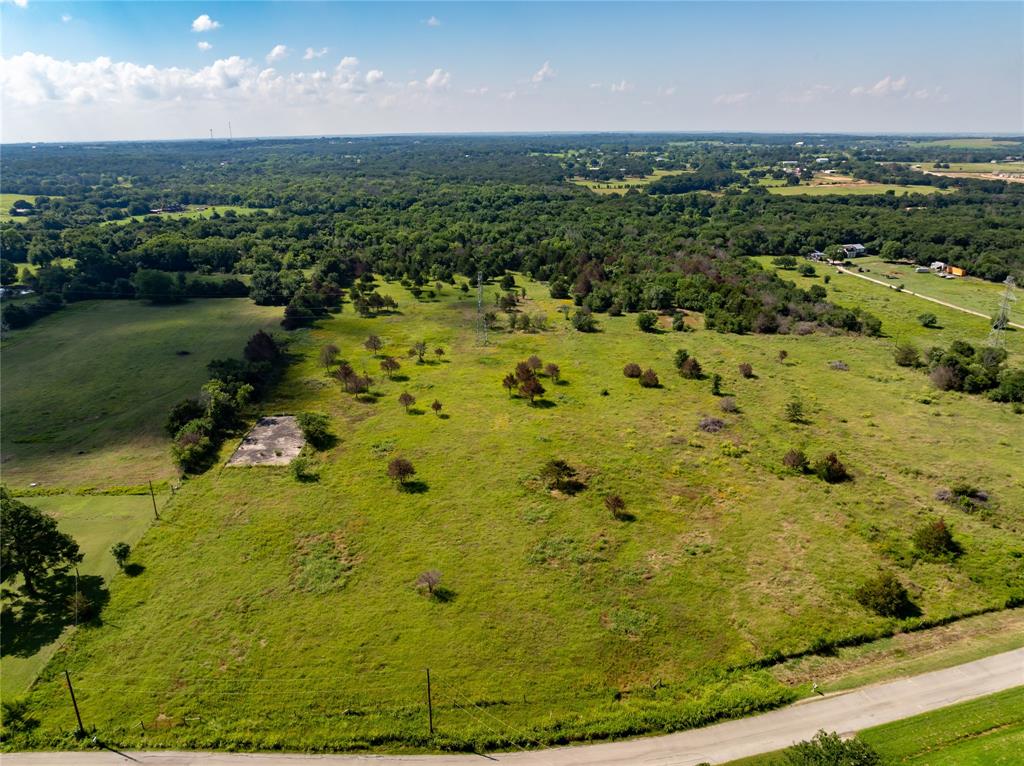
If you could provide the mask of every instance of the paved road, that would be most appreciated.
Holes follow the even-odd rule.
[[[303,755],[164,752],[128,753],[133,760],[151,766],[389,766],[481,766],[489,761],[518,766],[607,766],[631,763],[650,766],[693,766],[702,762],[718,763],[787,747],[792,743],[812,737],[819,729],[850,733],[1024,684],[1024,648],[950,668],[826,697],[816,698],[765,714],[674,734],[612,743],[486,755],[396,756],[307,756]],[[110,752],[80,753],[24,753],[3,755],[2,766],[111,766],[130,762]]]
[[[950,308],[969,314],[991,320],[991,315],[969,309],[938,299],[908,290],[904,287],[900,292],[910,295]],[[893,290],[897,289],[896,285],[852,271],[843,267],[837,266],[837,270],[843,273],[860,278]],[[1007,322],[1010,326],[1024,330],[1024,325],[1012,322]]]

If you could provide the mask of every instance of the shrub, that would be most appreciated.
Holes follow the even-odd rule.
[[[525,362],[528,367],[535,373],[542,368],[543,364],[541,359],[535,355],[531,355]]]
[[[297,481],[305,483],[318,481],[320,477],[318,466],[310,456],[302,452],[291,461],[290,467],[292,475]]]
[[[628,378],[639,378],[642,373],[641,367],[635,363],[629,363],[624,366],[623,371],[624,376]]]
[[[724,397],[719,404],[721,411],[728,413],[737,413],[739,408],[734,397]]]
[[[878,753],[868,744],[857,738],[844,740],[838,734],[819,731],[812,740],[800,742],[784,750],[786,766],[880,766],[883,762]]]
[[[417,589],[426,590],[429,596],[433,596],[442,579],[442,574],[437,570],[427,570],[419,575],[416,582]]]
[[[740,364],[738,368],[740,373],[743,378],[749,379],[754,377],[754,374],[752,366],[750,363],[745,362]]]
[[[953,538],[951,531],[942,518],[928,523],[914,531],[912,538],[913,544],[919,553],[926,557],[935,559],[952,558],[962,553],[961,548]]]
[[[656,388],[660,386],[660,382],[656,373],[653,369],[648,368],[639,376],[639,382],[642,387],[649,388]]]
[[[726,425],[724,420],[714,417],[706,416],[701,418],[698,425],[699,429],[708,433],[716,433],[724,429]]]
[[[885,617],[899,617],[912,615],[916,610],[905,587],[891,572],[883,572],[877,576],[862,583],[854,592],[854,597],[858,603],[879,615]]]
[[[414,396],[407,392],[403,392],[398,398],[399,403],[405,408],[406,413],[408,413],[411,406],[415,404],[416,400]]]
[[[722,378],[720,374],[714,373],[711,378],[711,391],[712,395],[717,396],[721,396],[721,386]]]
[[[130,545],[124,542],[117,542],[111,548],[111,553],[115,560],[119,568],[123,570],[131,551]]]
[[[581,308],[574,313],[572,317],[572,324],[575,329],[580,332],[595,332],[597,329],[597,324],[591,312],[587,309]]]
[[[387,473],[389,477],[398,484],[402,485],[417,472],[409,459],[397,457],[388,462]]]
[[[799,423],[803,421],[804,415],[803,403],[798,399],[794,398],[786,404],[784,411],[784,416],[787,421],[793,423]]]
[[[702,377],[702,370],[698,361],[694,357],[689,357],[683,362],[679,368],[679,373],[683,378],[690,379],[698,379]]]
[[[689,355],[687,351],[683,349],[679,349],[675,352],[674,359],[674,363],[677,370],[679,370],[689,357]]]
[[[329,369],[336,361],[341,350],[334,344],[326,344],[321,349],[319,353],[319,362],[325,369]]]
[[[898,366],[907,367],[918,367],[921,363],[920,356],[917,348],[907,343],[903,343],[896,346],[894,353],[894,361]]]
[[[655,330],[657,325],[657,316],[654,312],[648,311],[644,311],[637,315],[637,325],[640,330],[644,332],[651,332]]]
[[[828,483],[840,483],[851,479],[850,475],[835,453],[830,453],[815,463],[814,468],[814,473],[820,478]]]
[[[176,436],[187,423],[193,420],[201,418],[205,413],[205,406],[196,398],[187,398],[175,405],[169,413],[164,427],[167,434],[172,437]]]
[[[782,461],[784,466],[792,470],[797,471],[802,473],[807,471],[809,463],[807,457],[801,450],[795,449],[790,449],[784,456]]]
[[[295,418],[307,442],[313,447],[318,450],[329,446],[332,438],[329,429],[330,421],[327,415],[319,413],[301,413]]]
[[[548,378],[555,382],[558,382],[560,378],[560,369],[558,365],[553,363],[549,363],[544,367],[544,371]]]
[[[785,361],[788,357],[788,351],[782,349],[777,353],[777,358],[780,363]]]
[[[606,509],[611,513],[612,517],[618,520],[624,519],[626,515],[625,510],[626,505],[624,500],[618,494],[612,494],[605,497],[604,502]]]
[[[577,477],[577,471],[565,461],[560,459],[553,459],[544,464],[540,472],[540,476],[549,490],[557,490],[572,495],[586,487]]]
[[[687,332],[689,329],[685,322],[685,314],[681,313],[678,313],[673,316],[672,323],[672,330],[679,332]]]
[[[849,369],[848,364],[840,360],[830,362],[830,368],[834,370],[841,371],[848,371]]]
[[[437,416],[440,417],[441,410],[443,409],[443,405],[440,401],[435,399],[430,406]]]
[[[537,377],[530,377],[519,384],[519,393],[528,398],[532,404],[537,397],[541,396],[545,393],[545,389]]]
[[[922,327],[929,328],[933,328],[937,326],[938,322],[938,318],[934,313],[926,312],[919,315],[917,318]]]
[[[948,365],[944,364],[940,364],[933,369],[929,375],[930,381],[940,390],[946,391],[959,389],[962,384],[962,379],[958,372]]]

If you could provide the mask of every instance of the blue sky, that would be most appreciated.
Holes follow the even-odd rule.
[[[236,136],[459,131],[675,130],[1024,132],[1024,4],[1017,2],[727,2],[593,3],[53,2],[6,0],[0,6],[0,84],[3,112],[0,124],[3,141],[182,138],[224,134],[230,119]]]

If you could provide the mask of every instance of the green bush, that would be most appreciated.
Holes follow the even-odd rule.
[[[856,738],[844,741],[836,732],[828,733],[819,731],[812,740],[798,743],[785,750],[785,761],[788,766],[880,766],[883,762],[879,754],[866,743]]]
[[[328,416],[318,413],[307,412],[297,415],[296,420],[307,442],[314,448],[318,450],[323,449],[329,446],[333,438],[329,430],[330,422]]]
[[[953,558],[962,553],[959,545],[954,539],[951,531],[942,518],[930,522],[915,530],[912,539],[914,545],[918,552],[925,557],[934,559]]]
[[[821,479],[831,484],[844,482],[852,478],[835,453],[830,453],[815,463],[814,468],[814,473]]]
[[[866,608],[883,617],[900,617],[911,616],[917,612],[909,597],[907,590],[898,579],[890,572],[883,572],[876,577],[864,582],[855,590],[854,595],[856,601]]]
[[[654,312],[648,311],[643,311],[637,317],[637,325],[640,330],[644,332],[653,332],[657,326],[657,316]]]

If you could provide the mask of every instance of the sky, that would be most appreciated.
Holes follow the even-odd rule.
[[[43,2],[39,0],[0,0],[0,138],[3,142],[179,139],[227,136],[230,121],[234,137],[452,132],[693,131],[1024,133],[1024,2],[871,2],[856,0],[781,2],[393,2]]]

